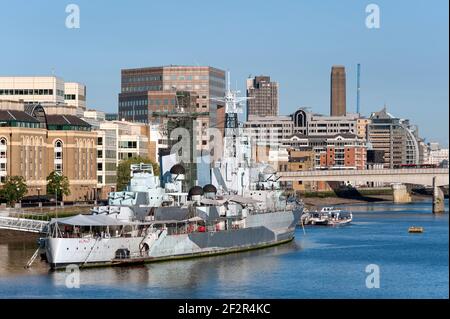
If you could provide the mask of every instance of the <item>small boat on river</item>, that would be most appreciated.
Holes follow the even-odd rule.
[[[408,232],[411,233],[423,233],[424,229],[423,227],[414,226],[410,226],[412,227],[409,227]]]
[[[333,207],[324,207],[319,211],[306,212],[302,215],[301,222],[305,225],[337,226],[349,224],[352,220],[352,213],[340,210]]]

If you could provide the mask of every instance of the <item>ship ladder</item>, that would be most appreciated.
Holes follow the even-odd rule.
[[[88,259],[93,251],[94,251],[94,249],[98,242],[100,241],[101,237],[98,237],[95,242],[87,256],[80,268],[84,266],[87,263]]]
[[[24,267],[25,268],[30,268],[30,267],[37,257],[39,253],[40,249],[39,247],[34,253],[27,263]]]

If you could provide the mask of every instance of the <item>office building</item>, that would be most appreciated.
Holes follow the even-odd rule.
[[[361,138],[365,139],[367,120],[363,119],[362,120],[358,114],[348,114],[340,116],[328,116],[320,114],[316,114],[306,110],[305,108],[301,108],[290,116],[293,122],[293,132],[299,134],[309,136],[327,135],[346,134],[355,134]]]
[[[278,82],[271,82],[270,76],[257,76],[252,78],[247,79],[247,97],[250,97],[247,101],[247,121],[254,117],[278,116]]]
[[[91,125],[93,131],[97,133],[97,189],[99,198],[107,198],[108,193],[116,190],[117,174],[117,166],[121,160],[139,156],[157,161],[150,153],[151,149],[149,142],[149,126],[146,124],[123,121],[107,121],[105,112],[93,110],[89,110],[84,112],[83,120],[87,122]]]
[[[430,164],[438,166],[443,166],[444,162],[448,164],[449,158],[449,149],[447,148],[441,148],[439,144],[440,143],[432,142],[428,144],[428,157],[426,161],[425,162],[426,164]]]
[[[397,118],[387,112],[386,106],[381,111],[372,113],[370,118],[371,122],[367,127],[367,131],[368,141],[374,150],[384,150],[384,168],[394,168],[403,164],[420,164],[421,151],[419,146],[420,138],[418,134],[417,126],[411,125],[407,119],[403,119]]]
[[[86,89],[85,85],[79,83],[73,82],[65,82],[64,85],[64,102],[69,105],[74,106],[83,110],[87,109],[86,108]]]
[[[282,142],[293,134],[293,122],[289,116],[252,116],[251,119],[243,124],[243,131],[244,135],[250,138],[253,143],[269,145],[274,145]]]
[[[172,66],[152,67],[121,70],[121,92],[119,96],[119,119],[130,121],[148,123],[152,120],[153,112],[170,112],[177,106],[177,92],[189,92],[191,97],[195,97],[195,112],[203,113],[197,117],[197,134],[199,147],[208,146],[209,138],[206,133],[207,128],[214,127],[221,129],[223,134],[225,120],[224,105],[214,100],[215,97],[223,97],[225,93],[225,71],[207,66]]]
[[[65,104],[85,110],[86,106],[86,87],[82,84],[74,82],[66,82],[61,78],[54,76],[0,76],[0,99],[22,101],[26,104],[37,104],[35,103],[56,105]]]

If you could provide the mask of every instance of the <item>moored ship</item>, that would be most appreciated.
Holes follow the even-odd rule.
[[[158,186],[151,165],[132,165],[132,178],[126,191],[110,193],[108,206],[96,208],[90,215],[78,215],[71,217],[53,219],[48,228],[48,235],[42,242],[42,247],[45,251],[47,261],[54,270],[70,264],[85,266],[113,265],[148,262],[235,252],[265,247],[283,243],[293,239],[295,228],[301,214],[302,208],[299,204],[279,197],[280,191],[275,188],[276,182],[258,181],[255,186],[259,183],[274,183],[266,186],[271,190],[264,190],[259,186],[254,188],[260,197],[270,198],[265,203],[250,197],[235,195],[218,195],[215,185],[195,186],[186,195],[179,188],[174,192]],[[183,169],[178,165],[172,170],[173,182],[169,187],[177,184],[183,174],[174,173],[176,169]]]

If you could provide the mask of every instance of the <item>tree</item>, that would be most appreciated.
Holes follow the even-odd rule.
[[[54,171],[47,176],[47,194],[52,195],[57,194],[57,198],[58,200],[62,200],[62,195],[66,195],[64,196],[70,195],[70,187],[68,177]]]
[[[150,159],[138,156],[123,160],[120,162],[117,168],[117,182],[116,187],[117,191],[123,191],[129,183],[130,179],[130,165],[133,164],[145,163],[146,164],[152,164],[153,168],[154,175],[159,175],[159,165]]]
[[[7,176],[5,182],[1,191],[1,196],[11,205],[16,202],[21,200],[28,191],[27,186],[25,180],[22,176]]]

